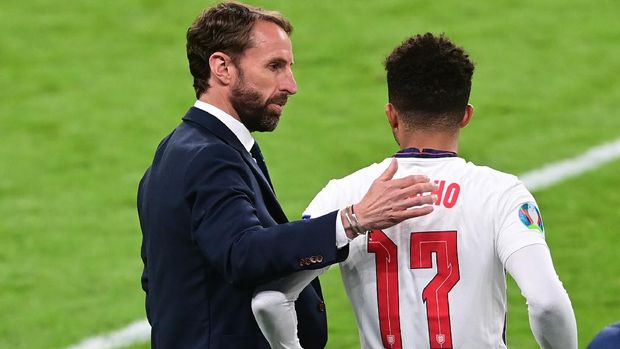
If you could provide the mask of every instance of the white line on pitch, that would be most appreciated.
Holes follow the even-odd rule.
[[[125,347],[130,345],[149,342],[151,328],[147,320],[145,319],[133,322],[121,329],[99,336],[89,338],[75,345],[68,348],[69,349],[113,349]]]
[[[519,177],[530,191],[535,191],[543,189],[569,178],[577,176],[583,173],[601,166],[620,157],[620,138],[613,141],[591,148],[581,155],[561,161],[545,165],[538,169],[533,170],[523,174]]]
[[[545,165],[538,169],[533,170],[523,174],[519,177],[532,192],[549,187],[568,178],[574,177],[583,173],[601,166],[620,157],[620,139],[591,148],[582,154],[572,158],[557,162]],[[89,338],[75,345],[67,349],[115,349],[124,347],[135,344],[146,343],[150,338],[150,326],[146,320],[138,320],[128,325],[121,329],[102,335]]]

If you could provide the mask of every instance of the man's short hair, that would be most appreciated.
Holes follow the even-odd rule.
[[[194,80],[193,84],[197,98],[209,88],[208,80],[210,76],[209,57],[215,52],[223,52],[230,56],[236,64],[239,57],[244,51],[252,46],[251,33],[255,23],[260,20],[274,23],[283,29],[289,36],[293,29],[289,21],[276,11],[270,11],[236,2],[224,2],[203,11],[195,20],[187,32],[187,41],[186,48],[190,71]]]
[[[456,130],[464,114],[469,98],[474,65],[462,48],[458,47],[443,34],[436,36],[431,33],[414,36],[406,40],[387,57],[384,64],[387,72],[387,78],[389,101],[398,111],[406,125],[412,128],[451,130]]]

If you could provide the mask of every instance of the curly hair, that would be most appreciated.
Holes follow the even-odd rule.
[[[289,21],[276,11],[270,11],[236,2],[224,2],[203,11],[195,20],[187,32],[187,41],[186,48],[190,71],[194,80],[193,84],[197,99],[210,88],[208,82],[210,75],[209,57],[215,52],[222,52],[228,54],[236,64],[239,57],[246,49],[251,47],[251,32],[256,22],[260,20],[274,23],[280,27],[290,36],[293,29]]]
[[[431,33],[414,36],[406,40],[391,53],[384,62],[387,73],[388,95],[389,101],[401,114],[406,125],[412,128],[447,128],[451,130],[457,128],[463,116],[469,98],[474,65],[467,54],[462,48],[458,47],[443,34],[436,36]]]

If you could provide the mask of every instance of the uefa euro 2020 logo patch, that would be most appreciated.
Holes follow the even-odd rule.
[[[519,209],[519,217],[522,223],[530,229],[540,231],[544,236],[544,227],[541,215],[539,210],[535,204],[531,202],[523,204]]]

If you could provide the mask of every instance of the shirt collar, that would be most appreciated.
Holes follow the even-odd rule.
[[[425,148],[421,150],[417,148],[412,147],[404,149],[397,152],[394,156],[398,158],[405,158],[409,157],[422,158],[435,158],[454,157],[458,156],[456,152],[440,150],[433,149],[429,148]]]
[[[247,150],[249,153],[255,142],[255,141],[250,132],[241,122],[230,115],[224,111],[208,103],[198,100],[197,100],[193,106],[204,111],[214,116],[219,120],[234,133],[246,150]]]

